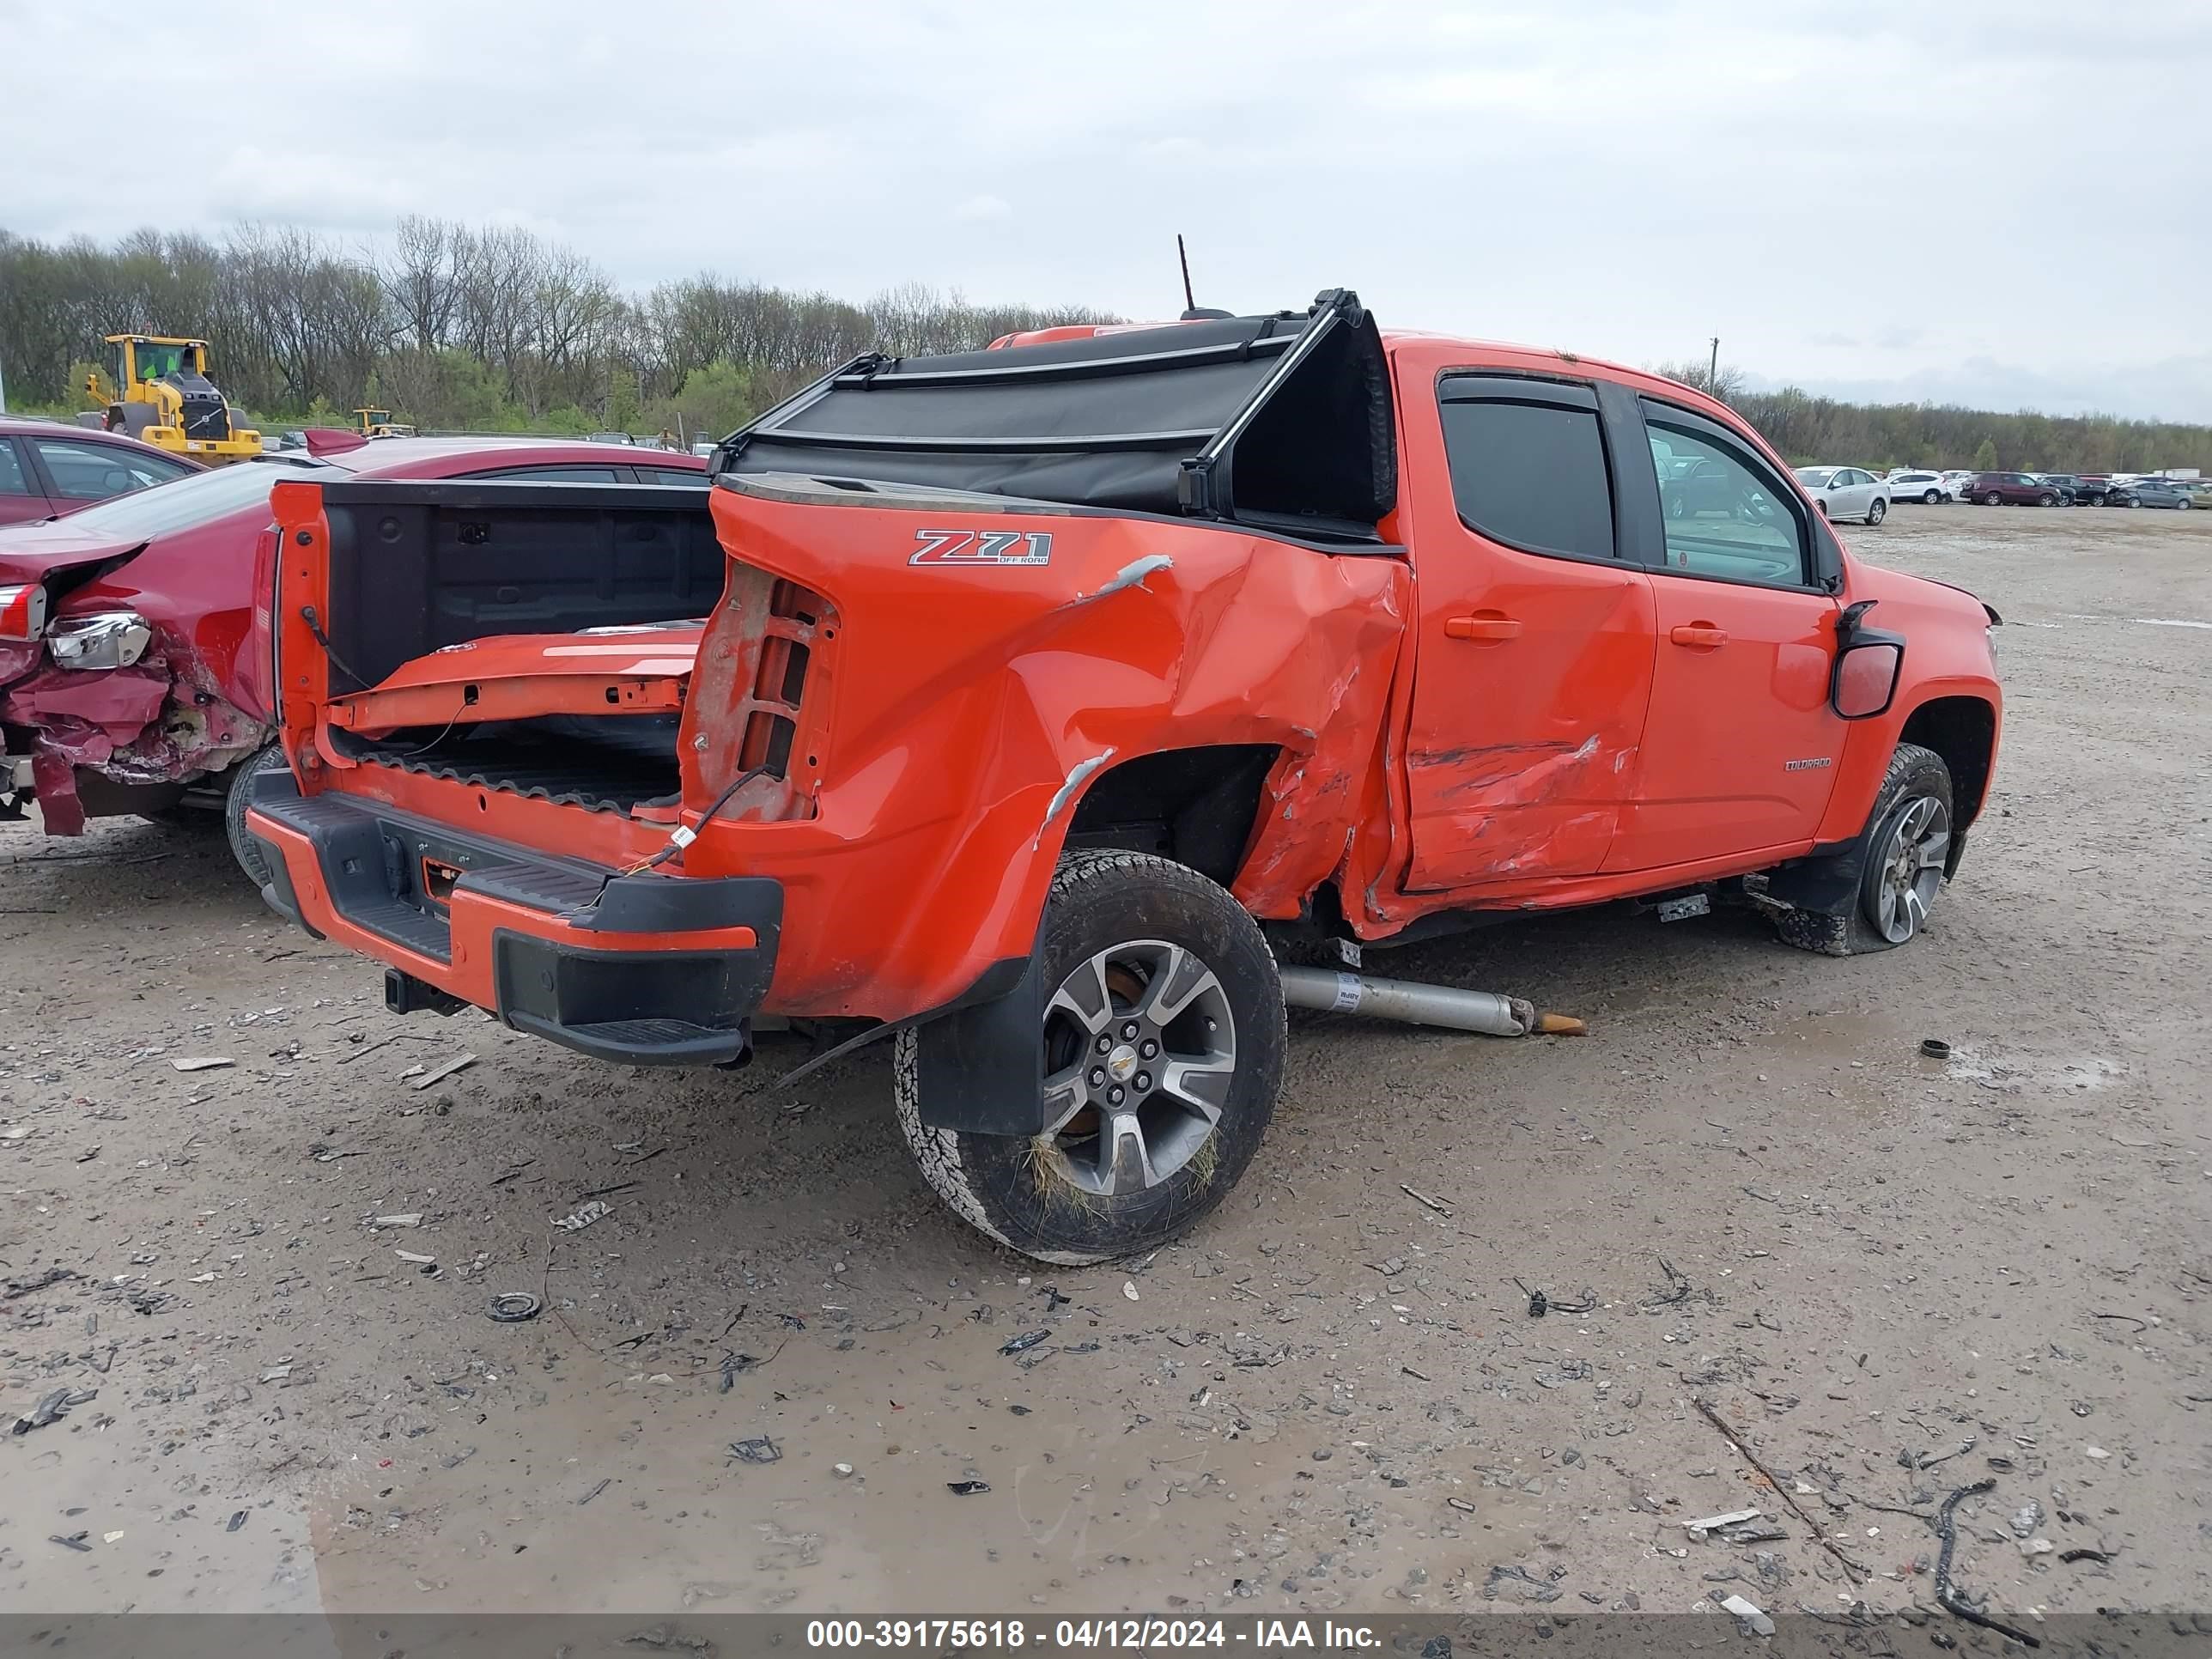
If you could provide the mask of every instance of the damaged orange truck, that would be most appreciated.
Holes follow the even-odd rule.
[[[1724,890],[1764,909],[1787,942],[1838,954],[1905,944],[1922,927],[1989,793],[2000,720],[1988,608],[1960,590],[1872,568],[1848,554],[1778,457],[1727,409],[1680,384],[1563,353],[1381,331],[1352,294],[1332,289],[1304,313],[1045,334],[974,354],[854,361],[726,441],[704,494],[531,485],[343,482],[278,484],[280,719],[293,773],[264,775],[247,820],[276,872],[264,896],[310,930],[384,962],[394,1011],[479,1006],[591,1056],[631,1064],[734,1065],[758,1016],[849,1022],[895,1041],[895,1110],[931,1185],[991,1237],[1049,1261],[1090,1261],[1157,1243],[1212,1206],[1254,1156],[1285,1066],[1283,972],[1261,924],[1375,947],[1510,914],[1644,896],[1688,912]]]

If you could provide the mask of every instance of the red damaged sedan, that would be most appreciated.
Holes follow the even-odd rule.
[[[92,506],[59,520],[0,527],[0,818],[23,818],[34,799],[48,835],[78,835],[89,817],[134,815],[160,819],[202,808],[226,811],[234,849],[258,883],[258,850],[241,836],[243,808],[254,770],[284,762],[274,744],[270,623],[275,547],[269,492],[281,477],[339,477],[642,485],[704,485],[705,461],[686,454],[574,441],[486,437],[366,441],[343,433],[313,435],[309,449],[201,473]]]

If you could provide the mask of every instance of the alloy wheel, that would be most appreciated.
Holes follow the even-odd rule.
[[[1049,999],[1043,1030],[1047,1125],[1038,1138],[1067,1181],[1085,1191],[1106,1196],[1154,1187],[1188,1164],[1206,1148],[1227,1104],[1237,1066],[1237,1034],[1226,991],[1214,972],[1193,951],[1169,942],[1147,939],[1114,945],[1079,963]]]
[[[1892,821],[1893,827],[1878,854],[1877,878],[1866,893],[1868,920],[1890,945],[1902,945],[1914,937],[1925,922],[1941,883],[1951,840],[1949,812],[1942,801],[1930,794],[1911,798]]]

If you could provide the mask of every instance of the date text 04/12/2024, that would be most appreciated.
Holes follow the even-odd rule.
[[[1368,1650],[1380,1646],[1381,1638],[1370,1626],[1328,1620],[1259,1619],[1239,1620],[1124,1617],[1063,1620],[1033,1624],[1020,1619],[811,1620],[806,1626],[806,1644],[811,1649],[1012,1651],[1033,1648],[1052,1650],[1218,1649],[1241,1646],[1257,1650],[1312,1649]]]

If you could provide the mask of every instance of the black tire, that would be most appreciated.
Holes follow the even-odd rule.
[[[2037,503],[2039,507],[2047,508],[2054,507],[2057,504],[2056,496],[2049,493],[2045,493],[2038,497]]]
[[[289,764],[280,746],[272,743],[234,767],[230,779],[223,816],[227,836],[234,857],[258,892],[274,878],[258,841],[247,831],[245,818],[252,799],[253,778],[265,772],[284,769]]]
[[[1211,1127],[1161,1087],[1139,1100],[1131,1074],[1124,1107],[1130,1118],[1147,1117],[1138,1140],[1114,1133],[1109,1191],[1083,1183],[1085,1175],[1098,1178],[1105,1139],[1095,1132],[1110,1118],[1087,1103],[1076,1105],[1066,1130],[1033,1136],[998,1136],[927,1127],[922,1121],[918,1036],[909,1029],[896,1038],[894,1060],[896,1116],[927,1182],[951,1208],[994,1241],[1046,1262],[1079,1266],[1149,1249],[1182,1232],[1217,1205],[1251,1162],[1276,1103],[1286,1046],[1285,1017],[1275,963],[1257,923],[1224,890],[1187,867],[1156,856],[1102,849],[1063,857],[1049,889],[1036,945],[1044,983],[1055,998],[1077,974],[1118,951],[1174,946],[1210,975],[1212,989],[1192,993],[1160,1034],[1169,1056],[1135,1063],[1167,1066],[1178,1043],[1219,1041],[1218,1012],[1226,1011],[1231,1060],[1224,1084],[1198,1085],[1221,1097]],[[1109,1001],[1105,1036],[1117,1046],[1085,1075],[1091,1055],[1073,1004],[1055,1005],[1039,1038],[1048,1045],[1046,1074],[1073,1073],[1069,1098],[1087,1102],[1086,1078],[1105,1078],[1122,1057],[1121,1022],[1152,985],[1117,962],[1099,969]],[[1154,1145],[1177,1160],[1156,1178],[1150,1169]],[[1117,970],[1130,975],[1139,998],[1113,979]],[[1184,1019],[1202,1019],[1203,1031],[1181,1031]]]
[[[1888,504],[1887,501],[1877,496],[1871,504],[1864,521],[1869,526],[1879,526],[1886,516]]]
[[[1989,507],[1996,507],[2001,504],[2002,497],[1996,492],[1991,491],[1985,494],[1983,498],[1983,505]]]
[[[1917,744],[1899,744],[1893,756],[1856,854],[1853,898],[1846,910],[1833,914],[1794,909],[1778,910],[1772,917],[1780,939],[1796,947],[1839,957],[1873,953],[1908,943],[1923,929],[1936,896],[1946,881],[1942,862],[1954,835],[1952,780],[1946,763],[1936,753]],[[1884,886],[1900,862],[1929,857],[1938,862],[1916,866],[1918,908],[1905,903],[1884,904]],[[1925,821],[1906,834],[1907,821],[1925,813]]]
[[[2176,510],[2186,511],[2191,507],[2191,502],[2185,497],[2177,501],[2175,504]]]
[[[1933,506],[1939,504],[1941,498],[1939,490],[1929,489],[1923,493],[1922,499],[1925,505]]]
[[[1816,497],[1814,503],[1820,517],[1825,520],[1829,517],[1827,504],[1824,499]]]

